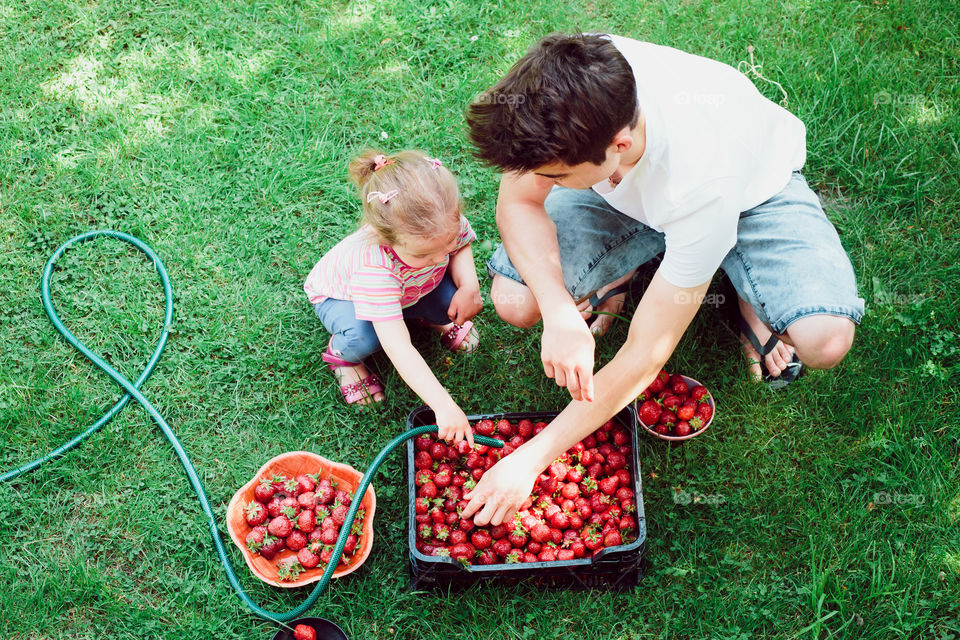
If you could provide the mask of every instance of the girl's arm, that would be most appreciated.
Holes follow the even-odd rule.
[[[412,345],[406,323],[401,319],[373,322],[374,328],[383,349],[405,382],[435,413],[440,438],[457,442],[465,437],[471,446],[473,445],[472,431],[465,414],[454,401],[437,379],[417,349]]]
[[[452,280],[457,287],[457,291],[452,298],[447,312],[452,322],[460,325],[476,316],[482,310],[483,302],[480,293],[480,287],[473,258],[471,245],[469,243],[450,256],[448,267]]]

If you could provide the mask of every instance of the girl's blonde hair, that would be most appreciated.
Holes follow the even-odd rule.
[[[350,180],[357,185],[363,206],[363,221],[371,226],[386,244],[395,244],[401,236],[428,238],[459,228],[459,201],[457,184],[452,174],[436,160],[419,151],[407,150],[391,156],[376,150],[368,149],[350,163],[348,173]]]

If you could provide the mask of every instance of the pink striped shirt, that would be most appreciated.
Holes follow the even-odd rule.
[[[445,274],[450,256],[472,242],[476,237],[467,219],[460,215],[460,230],[455,249],[442,263],[421,268],[412,268],[401,261],[390,246],[377,243],[375,235],[367,224],[342,240],[323,256],[313,268],[305,281],[304,289],[312,305],[329,298],[353,301],[357,319],[375,321],[402,319],[402,309],[409,307],[436,288]]]

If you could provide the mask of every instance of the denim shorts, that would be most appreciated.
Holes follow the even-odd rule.
[[[720,264],[740,297],[750,303],[760,318],[778,334],[783,334],[791,323],[802,317],[824,314],[846,317],[859,324],[864,312],[864,301],[858,294],[853,267],[834,227],[825,214],[818,198],[799,171],[794,173],[784,189],[760,205],[741,213],[738,225],[737,243]],[[565,286],[575,300],[579,300],[662,254],[665,249],[663,234],[616,210],[595,191],[554,187],[545,201],[545,208],[556,226]],[[487,263],[488,273],[523,282],[501,243]]]
[[[351,362],[360,362],[382,348],[372,322],[356,318],[354,305],[352,301],[328,298],[313,305],[315,312],[326,329],[331,335],[330,347],[334,355]],[[457,290],[448,270],[436,288],[418,300],[415,304],[403,309],[404,320],[421,320],[433,324],[446,325],[451,321],[447,313],[451,301]]]

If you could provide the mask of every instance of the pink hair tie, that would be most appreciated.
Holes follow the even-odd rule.
[[[373,171],[377,171],[387,165],[392,164],[396,161],[392,159],[387,159],[386,155],[382,154],[378,154],[374,159],[374,167]]]
[[[439,159],[433,158],[427,158],[428,161],[432,164],[432,168],[435,170],[439,169],[442,165],[442,163]]]
[[[368,203],[373,201],[373,199],[378,198],[382,204],[386,204],[393,198],[399,194],[399,190],[395,189],[385,193],[377,191],[373,191],[368,194],[366,199]]]

